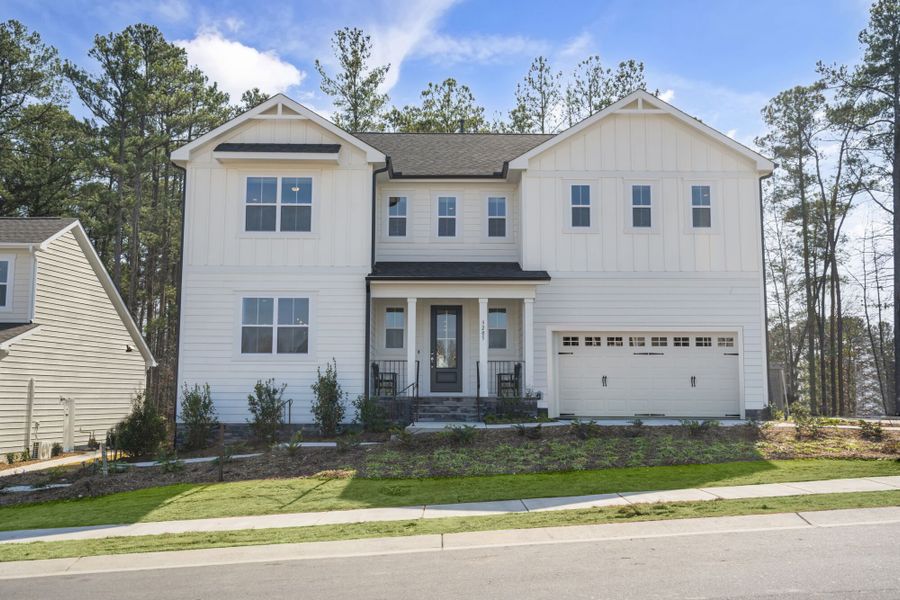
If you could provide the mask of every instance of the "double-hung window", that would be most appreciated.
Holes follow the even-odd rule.
[[[309,298],[300,298],[247,297],[242,299],[241,336],[241,354],[307,354],[309,349]]]
[[[11,297],[10,290],[12,274],[11,261],[12,260],[0,258],[0,309],[4,309],[9,307],[11,303]]]
[[[385,347],[389,349],[402,349],[404,346],[405,320],[403,307],[390,307],[386,309],[385,320]]]
[[[711,228],[711,194],[709,185],[693,185],[691,188],[691,198],[692,226],[695,228]]]
[[[571,212],[571,228],[589,228],[591,225],[591,210],[590,185],[577,184],[571,186],[570,194]]]
[[[642,184],[640,185],[632,185],[632,226],[636,228],[650,228],[652,225],[652,210],[651,185]]]
[[[407,198],[400,196],[392,196],[388,198],[388,237],[406,237],[407,233]]]
[[[310,232],[312,223],[312,177],[273,177],[248,177],[246,181],[245,204],[245,232]]]
[[[488,345],[489,349],[507,349],[507,342],[508,317],[506,308],[490,308],[488,311]]]
[[[505,197],[488,197],[488,237],[495,237],[504,238],[507,234],[507,202]]]
[[[437,233],[438,237],[457,237],[457,197],[452,197],[442,196],[438,198],[438,226]]]

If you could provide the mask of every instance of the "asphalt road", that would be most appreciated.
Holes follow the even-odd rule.
[[[442,599],[481,598],[503,600],[592,598],[617,600],[685,598],[900,599],[900,524],[889,524],[703,535],[441,551],[397,555],[168,569],[0,581],[0,597],[4,600],[66,598],[90,598],[96,600],[151,599],[187,599],[244,600],[249,598],[282,599]]]

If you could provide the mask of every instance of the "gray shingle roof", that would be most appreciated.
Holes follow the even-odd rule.
[[[0,243],[6,243],[39,244],[52,236],[75,221],[73,218],[63,218],[49,217],[47,218],[0,218]]]
[[[214,151],[227,152],[264,152],[287,153],[335,153],[339,152],[341,144],[312,144],[290,143],[221,143],[215,147]]]
[[[28,331],[37,327],[38,325],[34,323],[0,323],[0,344],[8,341]]]
[[[524,271],[517,262],[416,262],[396,261],[398,262],[377,262],[368,278],[373,281],[402,280],[439,280],[450,281],[483,280],[535,281],[546,281],[551,279],[547,271]]]
[[[504,170],[504,164],[551,138],[553,134],[504,134],[482,133],[459,134],[439,133],[382,133],[366,132],[353,135],[390,157],[393,177],[500,177]]]

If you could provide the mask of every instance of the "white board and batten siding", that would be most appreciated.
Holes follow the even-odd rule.
[[[766,404],[763,277],[761,262],[759,175],[755,163],[720,142],[665,114],[612,114],[530,159],[521,183],[522,205],[523,269],[547,269],[553,281],[538,288],[534,312],[535,336],[535,386],[545,393],[551,414],[559,411],[559,386],[555,347],[562,332],[642,330],[685,331],[693,329],[738,332],[741,338],[740,359],[743,365],[739,394],[744,409],[763,409]],[[574,231],[567,226],[571,184],[589,184],[591,191],[591,228],[586,231]],[[653,227],[647,232],[631,228],[631,184],[651,185]],[[691,228],[691,185],[710,185],[712,198],[712,227],[706,230]]]
[[[287,384],[284,397],[293,399],[292,422],[311,422],[312,385],[318,368],[335,358],[341,384],[351,399],[364,391],[365,277],[369,270],[369,239],[372,170],[364,153],[308,120],[251,120],[193,152],[187,166],[187,185],[179,376],[179,386],[209,383],[220,421],[242,424],[248,416],[247,397],[258,380],[274,379],[277,385]],[[241,299],[245,297],[304,297],[310,299],[310,351],[304,355],[241,355],[240,350]],[[244,232],[244,195],[247,176],[309,176],[313,178],[312,231],[308,233]],[[213,158],[213,148],[221,142],[264,143],[341,143],[339,161],[220,161]]]
[[[99,440],[129,412],[134,398],[144,387],[147,365],[85,254],[85,250],[71,230],[50,243],[46,250],[36,253],[37,271],[34,308],[34,319],[41,327],[12,345],[9,354],[0,361],[0,452],[21,451],[23,447],[29,380],[34,380],[33,421],[40,424],[33,440],[64,440],[65,410],[60,398],[73,399],[75,404],[74,439],[76,447],[86,444],[91,433]]]

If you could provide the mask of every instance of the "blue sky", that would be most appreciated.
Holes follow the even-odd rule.
[[[425,84],[452,76],[470,86],[491,117],[512,107],[514,89],[534,56],[544,53],[555,67],[567,73],[581,58],[597,53],[608,65],[631,57],[645,62],[649,87],[660,89],[673,104],[746,143],[762,131],[758,111],[770,97],[785,88],[814,79],[816,61],[854,62],[858,56],[857,34],[867,20],[868,3],[864,0],[596,0],[589,2],[558,0],[536,2],[424,0],[419,2],[378,0],[359,2],[335,0],[273,3],[199,0],[124,1],[50,0],[4,0],[0,18],[16,18],[37,31],[66,58],[91,68],[86,54],[96,33],[110,33],[136,22],[150,22],[187,49],[190,57],[226,90],[236,92],[256,85],[270,92],[283,91],[327,116],[331,102],[318,90],[319,78],[312,65],[315,58],[330,60],[330,34],[341,26],[359,26],[374,36],[377,60],[393,65],[387,87],[394,104],[414,102]]]

